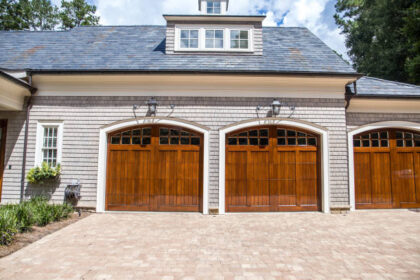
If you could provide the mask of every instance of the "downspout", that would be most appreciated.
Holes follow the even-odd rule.
[[[27,147],[28,143],[29,123],[30,115],[30,111],[32,107],[32,95],[36,94],[37,89],[36,88],[32,88],[30,89],[31,95],[27,100],[26,107],[26,115],[25,130],[24,139],[23,156],[22,163],[21,180],[20,201],[22,203],[24,199],[25,178],[26,170]],[[33,74],[29,73],[28,80],[29,83],[32,87],[32,75]]]
[[[355,95],[357,95],[357,91],[356,80],[353,84],[353,93],[350,87],[352,85],[346,85],[345,90],[345,99],[346,103],[345,107],[346,111],[350,105],[351,98]]]

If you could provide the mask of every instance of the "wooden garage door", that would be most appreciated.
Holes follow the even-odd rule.
[[[354,148],[355,197],[356,203],[356,208],[360,209],[389,208],[415,208],[420,207],[420,133],[398,129],[388,129],[367,132],[354,136],[353,144]]]
[[[320,210],[319,165],[318,147],[319,141],[317,136],[308,132],[288,127],[266,126],[237,131],[226,136],[226,211],[231,212],[260,211],[293,211]]]
[[[202,211],[202,136],[196,132],[181,128],[164,126],[141,126],[110,134],[108,140],[107,179],[106,204],[106,210],[155,211]]]

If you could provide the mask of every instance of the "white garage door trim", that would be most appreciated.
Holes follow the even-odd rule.
[[[219,147],[220,151],[219,156],[219,214],[225,214],[225,142],[226,134],[241,129],[255,126],[270,125],[285,125],[308,130],[318,134],[321,139],[321,172],[322,176],[321,180],[322,184],[322,211],[329,214],[329,156],[328,133],[327,129],[317,125],[308,122],[283,118],[262,118],[260,119],[255,119],[242,122],[227,126],[219,130]]]
[[[349,184],[350,204],[351,210],[354,211],[355,209],[355,184],[354,163],[354,153],[353,140],[353,136],[367,131],[379,129],[390,128],[397,128],[413,130],[420,131],[420,125],[419,123],[400,121],[387,121],[383,122],[379,122],[368,124],[352,129],[348,134],[348,142],[349,174]]]
[[[208,201],[209,163],[209,129],[203,126],[187,121],[178,119],[153,117],[154,118],[143,118],[120,121],[100,128],[99,143],[98,169],[97,188],[97,203],[96,212],[105,212],[106,175],[107,149],[107,135],[114,131],[138,125],[148,124],[157,125],[170,125],[177,126],[193,130],[203,134],[204,138],[203,153],[203,214],[208,214]]]

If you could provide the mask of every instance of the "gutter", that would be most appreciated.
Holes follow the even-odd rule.
[[[27,153],[28,139],[29,127],[30,111],[32,107],[32,96],[36,93],[37,89],[33,87],[32,86],[32,76],[30,73],[28,76],[31,95],[27,100],[26,109],[25,134],[24,137],[23,158],[22,161],[21,182],[20,199],[21,204],[22,203],[24,199],[24,195],[26,167]]]
[[[36,91],[36,88],[32,87],[31,85],[20,79],[14,77],[8,74],[3,71],[0,70],[0,76],[16,84],[29,90],[31,93],[31,95],[33,91]]]

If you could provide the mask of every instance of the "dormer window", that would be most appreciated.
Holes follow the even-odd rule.
[[[207,14],[221,14],[221,3],[220,1],[216,1],[208,0],[207,3]]]
[[[224,30],[206,30],[205,33],[206,38],[205,39],[205,47],[208,49],[223,49],[224,47],[224,43],[223,45],[224,39]]]
[[[247,30],[231,30],[230,33],[230,47],[233,49],[248,49],[249,47],[249,31]]]
[[[183,49],[197,49],[199,46],[199,30],[181,30],[180,35],[180,47]]]

